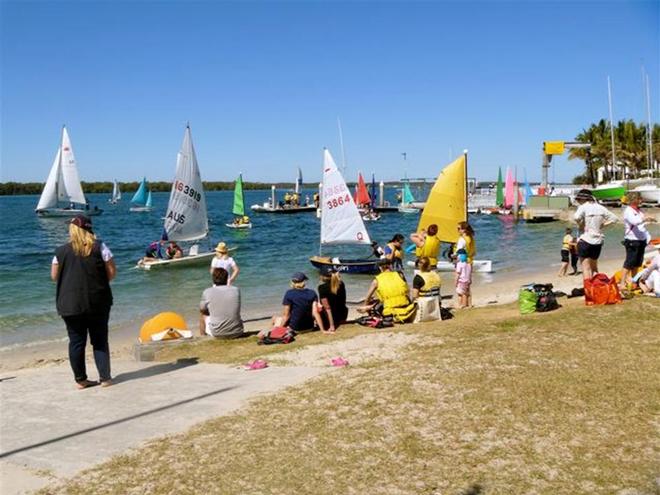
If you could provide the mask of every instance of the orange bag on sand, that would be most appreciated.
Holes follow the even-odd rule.
[[[623,301],[615,278],[609,278],[605,273],[597,273],[589,280],[584,280],[584,286],[585,302],[587,306],[596,305],[615,304]]]

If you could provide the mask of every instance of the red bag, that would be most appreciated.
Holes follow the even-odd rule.
[[[584,280],[584,292],[586,305],[603,305],[620,303],[622,300],[616,280],[614,278],[610,278],[603,273],[597,273],[589,280]]]
[[[261,345],[280,344],[287,344],[291,342],[295,339],[295,334],[287,327],[278,326],[273,328],[264,335],[261,335],[257,343]]]

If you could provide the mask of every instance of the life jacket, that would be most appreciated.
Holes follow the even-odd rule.
[[[387,271],[375,276],[378,284],[377,293],[379,299],[383,305],[383,316],[393,316],[396,322],[406,322],[414,315],[416,307],[415,303],[411,303],[408,297],[408,287],[405,281],[398,272]]]
[[[427,235],[425,239],[424,244],[421,248],[416,249],[420,251],[417,255],[419,258],[424,257],[428,257],[431,263],[431,266],[435,269],[438,259],[438,255],[441,243],[440,239],[436,236],[429,236]]]
[[[474,257],[476,254],[476,244],[473,237],[467,235],[461,236],[465,241],[466,244],[465,247],[468,259],[468,263],[472,264]],[[458,249],[457,244],[454,247],[454,255]]]
[[[432,296],[436,296],[436,297],[440,295],[441,279],[437,272],[433,271],[427,272],[419,272],[418,274],[424,281],[424,286],[419,289],[419,296],[422,297]]]

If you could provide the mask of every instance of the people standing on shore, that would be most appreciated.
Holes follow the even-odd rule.
[[[93,349],[93,354],[101,386],[108,386],[112,384],[108,335],[108,320],[113,300],[110,282],[115,278],[116,268],[112,253],[104,243],[97,239],[93,232],[91,219],[83,215],[76,215],[69,224],[69,242],[57,248],[51,266],[51,279],[57,283],[56,296],[57,311],[65,323],[69,339],[69,359],[77,387],[83,389],[99,383],[89,380],[86,370],[85,351],[88,333]]]
[[[644,259],[644,252],[647,245],[651,241],[651,236],[645,224],[656,222],[655,218],[646,215],[640,210],[641,196],[638,192],[630,192],[627,194],[628,204],[623,213],[624,223],[624,243],[626,255],[623,265],[622,275],[620,283],[621,289],[627,286],[631,274],[642,266]]]
[[[307,288],[305,282],[308,278],[303,272],[295,272],[291,278],[290,289],[286,292],[283,298],[282,305],[283,306],[281,315],[276,315],[272,317],[272,325],[279,327],[288,327],[295,332],[314,329],[315,323],[321,331],[325,330],[318,308],[318,297],[315,291]]]
[[[459,236],[454,248],[455,257],[462,248],[467,253],[467,262],[472,265],[476,251],[475,232],[468,222],[464,221],[465,222],[459,222],[457,228]]]
[[[459,301],[458,309],[471,307],[472,303],[471,296],[472,266],[469,262],[467,253],[465,249],[461,249],[457,251],[457,261],[455,269],[455,281],[456,291]]]
[[[577,253],[576,249],[577,245],[576,241],[573,235],[573,228],[565,228],[565,234],[562,241],[561,256],[561,266],[558,275],[559,277],[566,276],[568,267],[570,263],[573,270],[572,275],[577,275]]]
[[[384,249],[384,259],[391,261],[392,269],[396,271],[403,272],[403,251],[402,246],[405,238],[402,234],[398,233],[393,236],[393,237],[386,245]]]
[[[604,240],[604,236],[602,233],[602,228],[611,224],[618,222],[618,218],[605,207],[597,203],[591,191],[587,189],[581,189],[576,195],[576,200],[580,206],[574,215],[574,219],[577,223],[581,232],[578,239],[577,252],[582,264],[583,280],[590,280],[594,274],[598,272],[598,261]]]
[[[240,272],[240,268],[233,258],[229,256],[227,247],[225,242],[219,242],[215,249],[216,254],[211,263],[210,272],[211,274],[215,268],[224,268],[229,274],[228,285],[232,285]]]
[[[208,335],[222,339],[230,339],[240,337],[244,332],[243,322],[240,314],[241,308],[241,301],[240,290],[236,287],[228,284],[229,274],[224,268],[213,268],[212,273],[213,286],[204,290],[200,303],[200,335]]]
[[[428,257],[430,261],[430,266],[432,270],[436,270],[441,244],[441,240],[437,237],[438,227],[436,224],[430,224],[427,229],[423,229],[418,233],[412,233],[410,236],[410,240],[415,244],[416,248],[415,253],[417,257],[417,264],[422,257]]]
[[[345,286],[338,272],[331,267],[321,272],[321,283],[318,287],[318,291],[320,303],[319,311],[324,324],[325,333],[332,333],[336,331],[336,328],[346,321],[348,314],[348,309],[346,305],[346,291]]]

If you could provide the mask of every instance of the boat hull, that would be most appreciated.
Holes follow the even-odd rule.
[[[649,186],[639,186],[632,191],[639,192],[644,202],[655,203],[660,203],[660,189],[656,186],[651,185]]]
[[[599,200],[619,200],[625,195],[626,191],[625,187],[620,185],[616,185],[612,186],[592,189],[592,193],[594,197]]]
[[[483,273],[492,273],[492,260],[473,260],[473,271]],[[437,264],[437,270],[441,272],[452,272],[455,270],[455,266],[451,261],[440,260]],[[406,262],[407,266],[414,267],[415,263],[411,261]]]
[[[251,229],[252,227],[252,223],[249,223],[245,224],[226,224],[225,223],[226,227],[234,229]]]
[[[179,267],[183,267],[200,264],[205,262],[210,263],[210,260],[217,254],[213,251],[202,253],[195,255],[190,255],[172,259],[154,259],[154,261],[146,262],[140,259],[135,268],[148,271],[154,269]]]
[[[310,259],[311,264],[316,268],[320,270],[324,268],[332,268],[338,272],[352,274],[376,274],[380,272],[378,265],[379,259],[346,259],[315,256]]]
[[[102,214],[103,210],[98,208],[89,210],[84,209],[54,208],[49,209],[39,210],[35,211],[39,217],[72,217],[78,215],[93,216],[97,216]]]
[[[399,206],[397,210],[401,213],[412,214],[420,213],[418,212],[422,211],[417,208],[412,207],[408,206]]]
[[[142,206],[132,206],[134,207],[130,207],[129,211],[132,212],[149,212],[153,210],[153,208],[152,207]]]
[[[309,206],[273,208],[271,207],[265,207],[261,205],[252,205],[251,210],[258,213],[288,214],[303,213],[315,212],[317,208],[313,205]]]

